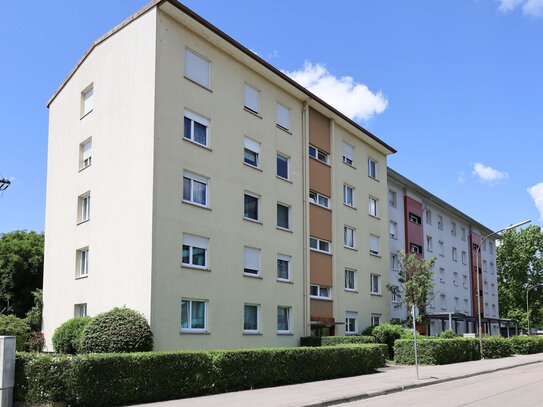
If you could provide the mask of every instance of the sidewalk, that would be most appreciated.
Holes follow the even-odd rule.
[[[521,366],[529,364],[543,362],[543,353],[531,355],[522,355],[499,359],[491,359],[437,366],[423,366],[419,368],[420,380],[416,380],[415,366],[392,366],[381,369],[379,373],[339,379],[237,392],[147,404],[144,406],[151,407],[213,407],[217,406],[226,407],[280,407],[289,406],[306,407],[329,406],[409,389],[416,387],[420,387]]]

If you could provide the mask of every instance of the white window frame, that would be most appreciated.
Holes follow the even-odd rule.
[[[261,314],[261,308],[260,304],[245,303],[244,305],[243,320],[243,333],[246,334],[258,334],[260,333],[261,321],[260,322]],[[245,307],[256,307],[257,313],[257,325],[256,329],[246,329],[245,326]]]
[[[370,245],[369,254],[375,256],[379,256],[380,254],[380,237],[376,235],[370,234],[369,237]],[[377,250],[374,250],[375,248],[374,244],[375,240],[377,243]]]
[[[311,190],[309,192],[309,200],[311,204],[314,204],[321,207],[329,209],[330,207],[330,198],[324,195]],[[326,204],[323,203],[325,202]]]
[[[80,144],[80,158],[79,167],[80,171],[88,167],[92,164],[92,138],[89,138],[89,139]]]
[[[395,208],[397,207],[397,192],[391,189],[389,189],[388,196],[388,200],[389,206],[391,206]]]
[[[189,203],[195,205],[203,207],[209,207],[209,178],[199,175],[187,170],[183,170],[183,202]],[[194,183],[196,182],[205,186],[205,203],[203,204],[194,200]],[[185,199],[185,179],[189,180],[189,196]]]
[[[181,315],[180,332],[197,333],[201,333],[208,332],[208,300],[187,298],[181,298]],[[193,302],[204,303],[204,328],[194,328],[190,325],[192,325],[192,320]],[[188,302],[188,327],[184,328],[182,327],[183,321],[183,311],[182,313],[183,306],[183,302]]]
[[[437,215],[437,225],[439,230],[443,230],[443,217],[441,215]]]
[[[461,239],[462,241],[466,241],[466,229],[463,227],[461,227]]]
[[[462,251],[462,255],[461,253],[462,258],[462,262],[465,266],[467,263],[467,253],[466,251]]]
[[[431,225],[432,223],[432,211],[430,209],[426,209],[425,214],[425,220],[427,224]]]
[[[379,199],[375,198],[376,197],[369,196],[368,203],[368,210],[369,215],[375,217],[379,217],[379,207],[378,209],[379,203]]]
[[[244,108],[248,111],[256,115],[260,115],[261,103],[260,105],[261,94],[260,90],[254,86],[246,83],[244,85]]]
[[[310,284],[310,298],[319,299],[328,299],[328,300],[332,299],[332,287],[327,286],[323,286],[316,284]],[[311,289],[316,287],[317,291],[317,295],[311,294]],[[328,295],[325,294],[327,293]]]
[[[90,191],[83,194],[78,197],[78,224],[86,222],[90,220],[91,200],[91,196]]]
[[[457,260],[458,262],[457,255],[457,249],[456,247],[452,247],[452,260],[456,262]]]
[[[197,84],[207,89],[210,89],[210,83],[211,61],[194,51],[188,48],[185,48],[184,55],[184,77]]]
[[[330,155],[322,150],[312,145],[309,145],[309,156],[314,159],[323,163],[329,165],[330,161]]]
[[[400,270],[399,269],[399,258],[398,254],[394,253],[391,253],[391,270],[396,271]]]
[[[358,313],[350,311],[346,311],[345,318],[345,334],[348,335],[356,335],[358,330]],[[349,329],[352,325],[353,329]]]
[[[312,236],[310,236],[310,250],[322,253],[330,254],[331,252],[331,242],[326,240],[317,238]],[[322,249],[321,247],[321,243],[324,244],[328,245],[328,251]],[[316,243],[316,248],[312,247],[312,241]]]
[[[183,139],[201,146],[207,147],[208,148],[210,144],[210,120],[193,112],[189,110],[185,109],[183,119]],[[205,143],[201,143],[201,142],[195,139],[195,122],[205,127]],[[186,134],[185,119],[188,119],[190,122],[190,134]]]
[[[372,273],[370,275],[370,294],[377,295],[381,295],[381,275]],[[375,290],[375,281],[377,285],[377,290]]]
[[[344,287],[345,291],[354,292],[358,291],[357,290],[357,271],[354,269],[349,268],[345,268],[344,273],[344,282],[345,286]],[[352,286],[350,286],[351,284],[352,282]]]
[[[186,233],[183,233],[182,243],[181,262],[183,267],[202,269],[208,269],[209,243],[209,239],[202,237]],[[193,264],[193,252],[195,248],[202,250],[204,250],[204,265]],[[187,263],[183,262],[183,246],[188,246],[189,250],[189,262]]]
[[[438,253],[440,256],[444,256],[445,255],[444,242],[442,241],[438,241]]]
[[[345,225],[344,228],[344,247],[350,249],[355,249],[356,245],[356,229]]]
[[[80,109],[81,118],[83,118],[94,110],[94,84],[92,83],[84,89],[81,93],[81,111]]]
[[[260,222],[261,212],[261,198],[259,195],[246,191],[244,193],[244,202],[243,206],[244,214],[244,219],[247,220],[255,222]],[[257,215],[256,219],[254,218],[249,217],[245,216],[245,195],[249,196],[253,198],[256,198],[257,202]]]
[[[87,315],[87,303],[80,303],[74,305],[74,317],[86,317]]]
[[[277,101],[276,110],[276,124],[279,128],[284,130],[288,132],[290,131],[290,109],[284,105],[278,102]]]
[[[457,226],[455,222],[453,221],[451,221],[451,235],[455,237],[456,237],[457,231]]]
[[[243,163],[250,167],[256,168],[260,168],[260,161],[261,143],[257,141],[247,137],[245,137],[244,142],[244,154]],[[245,154],[246,150],[254,154],[256,160],[256,164],[247,161]]]
[[[288,306],[278,306],[277,309],[277,334],[291,334],[292,330],[291,319],[292,312],[292,307]],[[279,329],[279,311],[282,310],[286,310],[287,321],[287,328],[288,329],[284,330]]]
[[[421,254],[422,256],[423,252],[423,248],[421,246],[414,243],[410,243],[410,248],[409,246],[410,252],[410,253]]]
[[[278,152],[277,151],[276,162],[277,166],[276,171],[276,176],[281,179],[288,180],[290,180],[290,157],[282,153]],[[286,177],[283,177],[283,176],[279,174],[279,169],[278,162],[280,158],[286,161]]]
[[[76,275],[78,278],[87,277],[89,273],[89,247],[85,247],[77,250],[76,256],[77,258],[77,271]]]
[[[343,203],[347,206],[354,208],[355,208],[355,188],[347,184],[343,184]],[[348,197],[348,193],[349,189],[351,193],[351,198],[349,203]]]
[[[261,249],[253,247],[248,246],[244,246],[244,264],[243,275],[251,277],[260,277],[261,273]],[[254,267],[248,267],[252,265]],[[250,269],[252,271],[246,271]]]
[[[355,148],[351,145],[349,143],[343,142],[343,159],[342,157],[343,163],[344,163],[349,166],[354,167],[354,160]]]
[[[290,231],[292,227],[291,223],[291,206],[280,202],[277,202],[277,224],[276,226],[278,229]],[[286,208],[287,212],[287,227],[279,225],[279,207]]]
[[[432,236],[427,235],[426,238],[426,250],[429,252],[433,252],[433,240]]]
[[[292,260],[291,256],[286,255],[282,254],[278,254],[277,256],[276,263],[276,277],[277,281],[285,282],[289,282],[292,281],[291,276],[291,260]],[[287,262],[287,277],[286,279],[281,277],[279,277],[279,261],[282,261]]]
[[[368,158],[368,176],[371,178],[378,180],[378,161],[377,161],[372,158]]]
[[[381,324],[381,320],[382,316],[381,314],[371,314],[371,325],[373,326],[377,326]]]
[[[399,297],[399,287],[397,286],[391,286],[391,291],[390,289],[391,295],[391,302],[395,304],[399,303],[400,302]]]

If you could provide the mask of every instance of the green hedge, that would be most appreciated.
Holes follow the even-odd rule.
[[[448,364],[480,359],[479,346],[478,339],[468,338],[440,339],[421,339],[417,338],[417,345],[418,355],[420,364],[437,365]],[[413,340],[405,339],[400,339],[395,342],[394,350],[395,354],[394,361],[399,364],[414,364],[414,347]]]
[[[330,347],[266,349],[184,352],[155,352],[124,354],[95,354],[71,356],[58,356],[31,354],[17,354],[15,400],[22,402],[45,403],[65,401],[74,406],[110,406],[159,401],[216,393],[337,378],[371,373],[385,364],[386,345],[369,344],[365,345],[346,345]]]
[[[372,336],[326,336],[321,338],[321,346],[333,346],[351,344],[372,344],[377,343],[376,339]]]
[[[55,352],[63,354],[74,354],[81,353],[81,345],[84,328],[92,321],[92,317],[75,317],[65,322],[56,329],[52,337],[53,347]]]
[[[483,352],[484,358],[491,359],[499,358],[508,357],[513,355],[513,347],[510,339],[508,339],[501,337],[483,337]]]
[[[514,354],[530,354],[539,353],[543,352],[543,337],[533,336],[515,336],[511,338],[511,343],[513,350]]]

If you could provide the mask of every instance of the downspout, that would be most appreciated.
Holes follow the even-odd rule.
[[[308,147],[308,122],[309,118],[308,111],[308,106],[311,99],[308,99],[303,102],[302,113],[302,163],[303,195],[302,199],[303,207],[303,257],[302,255],[303,263],[303,332],[304,336],[309,336],[310,332],[309,325],[309,318],[308,285],[309,280],[308,251],[309,232],[308,211],[308,165],[307,161]]]

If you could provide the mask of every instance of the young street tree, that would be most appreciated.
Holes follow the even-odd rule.
[[[543,327],[543,232],[539,226],[533,225],[518,231],[513,229],[503,233],[501,243],[497,248],[498,292],[499,297],[500,313],[502,317],[511,318],[519,320],[522,326],[527,327],[526,302],[526,292],[529,288],[529,304],[530,326],[535,327]]]
[[[407,254],[402,250],[398,251],[399,261],[399,268],[397,272],[397,277],[399,285],[395,295],[399,298],[401,304],[406,306],[408,310],[407,314],[407,325],[412,327],[412,319],[410,315],[409,310],[413,305],[418,308],[419,314],[417,320],[422,322],[426,320],[426,307],[433,298],[429,298],[429,294],[433,288],[433,273],[432,269],[436,261],[435,257],[426,260],[413,253]],[[393,286],[386,286],[390,291],[395,290]]]

